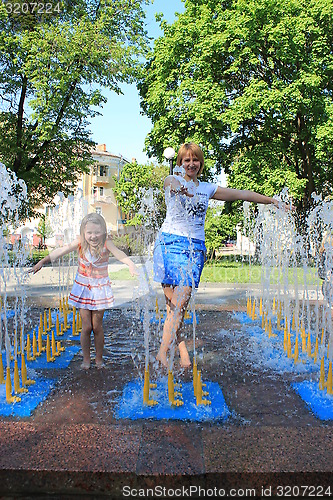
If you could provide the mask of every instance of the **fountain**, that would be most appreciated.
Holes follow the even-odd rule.
[[[227,418],[230,413],[227,407],[219,385],[207,381],[203,383],[201,373],[197,366],[196,337],[196,325],[198,320],[195,310],[195,288],[189,305],[190,312],[186,310],[184,320],[185,325],[192,325],[193,351],[193,381],[185,383],[174,380],[174,363],[176,342],[173,342],[170,351],[169,363],[167,376],[161,376],[156,368],[155,353],[153,357],[150,348],[151,326],[157,327],[157,336],[160,342],[162,329],[166,316],[159,306],[157,296],[153,289],[152,280],[153,271],[152,256],[152,243],[156,237],[158,229],[155,212],[156,202],[156,192],[150,188],[141,192],[141,208],[138,212],[142,217],[146,238],[146,244],[148,256],[145,262],[142,260],[141,274],[137,291],[136,299],[140,305],[144,334],[145,355],[144,372],[144,378],[135,379],[125,386],[117,411],[117,418],[138,418],[204,420],[211,420],[217,418]],[[187,187],[194,197],[196,189],[194,183],[190,182]],[[158,379],[152,384],[150,380],[152,370]],[[183,173],[181,167],[175,167],[179,169],[179,174]],[[170,196],[170,192],[167,190],[166,197]],[[148,366],[152,364],[153,370]],[[182,203],[179,197],[178,202]],[[209,395],[210,399],[205,398]]]
[[[248,206],[245,206],[245,219],[248,232],[259,250],[262,273],[260,295],[248,296],[246,316],[237,312],[236,316],[249,326],[248,331],[256,340],[261,347],[265,365],[280,373],[290,372],[303,375],[306,380],[292,384],[294,389],[318,417],[326,420],[333,418],[332,389],[332,359],[333,349],[330,280],[333,247],[330,238],[333,228],[333,205],[331,201],[323,201],[320,196],[313,195],[313,207],[308,215],[304,234],[300,235],[296,229],[292,213],[266,206],[261,207],[255,220],[248,224]],[[324,282],[324,297],[321,293],[321,281],[317,273],[319,262],[321,238],[322,233],[329,235],[325,242],[325,258],[323,274],[327,278]],[[284,201],[288,201],[287,193],[283,192],[281,197]]]
[[[0,175],[1,183],[0,200],[2,211],[0,230],[0,282],[1,304],[0,337],[0,415],[9,415],[22,417],[30,415],[39,403],[45,399],[55,384],[56,380],[40,376],[40,370],[49,369],[52,363],[53,368],[65,368],[79,349],[79,346],[69,346],[65,348],[62,344],[63,340],[69,338],[67,330],[72,329],[72,335],[78,337],[80,328],[79,320],[75,324],[75,312],[70,312],[64,297],[60,299],[59,310],[51,312],[50,308],[40,315],[39,325],[28,331],[26,317],[29,309],[26,303],[27,289],[29,278],[26,267],[30,251],[26,237],[14,242],[12,250],[9,252],[8,233],[16,229],[24,215],[27,199],[26,187],[23,181],[17,179],[14,173],[7,170],[4,165],[0,163]],[[7,291],[9,283],[14,284],[15,296],[10,302]],[[64,290],[63,281],[59,279],[59,291]],[[70,207],[72,216],[74,210]]]
[[[307,230],[302,236],[297,233],[292,213],[266,206],[260,207],[256,218],[250,217],[249,204],[244,203],[245,230],[257,247],[262,273],[260,294],[248,294],[247,314],[236,313],[261,348],[262,362],[275,371],[294,373],[308,379],[292,386],[320,418],[332,418],[332,363],[333,349],[330,284],[327,279],[322,293],[320,280],[316,272],[319,262],[319,248],[323,231],[327,236],[325,243],[324,275],[329,276],[332,268],[333,252],[330,236],[333,230],[333,203],[314,196],[314,205],[307,219]],[[59,307],[46,309],[40,314],[39,325],[28,332],[26,317],[28,310],[26,303],[27,274],[25,268],[29,250],[24,240],[14,246],[14,258],[11,262],[6,239],[8,220],[13,226],[17,224],[26,200],[26,187],[0,164],[3,190],[0,194],[4,217],[1,222],[0,242],[1,260],[1,290],[2,310],[0,328],[0,345],[5,347],[0,356],[0,379],[3,389],[2,399],[7,402],[0,406],[1,415],[29,415],[48,394],[57,381],[40,376],[39,370],[66,367],[81,347],[69,344],[79,340],[80,318],[77,311],[68,309],[67,296],[76,268],[73,254],[57,263]],[[197,349],[197,330],[198,316],[195,310],[196,295],[194,291],[184,318],[187,333],[193,340],[193,376],[191,382],[184,382],[174,369],[175,343],[170,348],[168,375],[162,375],[155,366],[156,346],[160,343],[165,314],[164,307],[159,303],[157,287],[153,282],[152,245],[159,229],[155,212],[157,191],[151,188],[141,192],[142,205],[139,213],[143,220],[147,256],[141,260],[141,272],[138,286],[134,288],[133,300],[136,318],[142,322],[143,334],[143,355],[132,346],[131,356],[139,376],[125,386],[117,410],[117,418],[139,418],[203,420],[224,419],[230,415],[219,385],[203,379]],[[55,236],[62,235],[62,245],[72,241],[79,232],[80,221],[87,212],[88,206],[81,193],[67,200],[59,192],[54,209],[50,210],[49,221]],[[15,280],[17,293],[10,306],[6,291],[9,278]],[[288,192],[282,192],[280,199],[288,203]],[[189,183],[188,188],[195,197],[195,186]],[[14,380],[14,394],[10,381]],[[132,335],[138,334],[134,328]]]

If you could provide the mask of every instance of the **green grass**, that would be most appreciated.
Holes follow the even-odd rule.
[[[201,279],[201,282],[212,283],[245,283],[262,283],[262,268],[258,265],[250,265],[245,262],[240,262],[233,260],[225,259],[221,259],[216,261],[207,262],[204,267]],[[109,274],[111,280],[134,280],[138,278],[131,276],[127,267]],[[316,268],[308,268],[307,279],[307,284],[312,285],[316,284],[318,279]],[[275,270],[273,271],[269,281],[272,285],[278,282],[283,283],[285,278]],[[304,275],[303,268],[297,268],[297,280],[299,285],[304,284]],[[289,268],[287,275],[287,284],[293,284],[295,280],[294,270]]]
[[[261,283],[261,266],[252,266],[239,262],[230,262],[226,260],[219,262],[207,263],[205,264],[201,278],[201,282],[222,283]]]
[[[263,270],[261,266],[257,265],[249,265],[248,263],[224,260],[205,264],[201,279],[202,282],[220,283],[261,283]],[[289,269],[285,276],[275,268],[267,278],[271,284],[283,283],[286,280],[288,284],[293,284],[295,281],[295,272],[293,269]],[[315,284],[318,279],[316,268],[308,268],[306,279],[307,284]],[[298,267],[297,270],[297,281],[300,285],[304,283],[304,271],[302,267]]]
[[[132,277],[130,274],[129,270],[126,266],[126,268],[122,269],[119,270],[114,272],[110,272],[109,275],[110,279],[115,281],[118,280],[133,280],[137,279],[136,277]]]

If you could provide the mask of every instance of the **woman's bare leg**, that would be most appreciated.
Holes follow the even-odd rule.
[[[82,367],[88,369],[90,366],[90,352],[91,342],[92,320],[92,311],[84,309],[80,309],[80,314],[82,321],[82,329],[80,339],[83,356],[83,360]]]
[[[163,286],[163,290],[165,295],[167,308],[167,316],[164,325],[161,345],[156,358],[166,367],[168,367],[167,352],[175,340],[179,338],[179,333],[183,320],[185,311],[191,296],[192,288],[188,286],[174,286]],[[185,341],[179,342],[179,349],[181,361],[181,366],[186,368],[191,366],[191,364]]]

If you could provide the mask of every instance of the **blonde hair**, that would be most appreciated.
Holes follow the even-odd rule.
[[[192,142],[188,143],[185,143],[179,148],[177,156],[177,160],[176,164],[181,167],[183,160],[184,156],[189,152],[191,152],[193,156],[196,156],[200,162],[200,169],[197,175],[201,175],[202,172],[204,167],[204,156],[202,151],[200,147],[196,144]]]
[[[90,213],[84,217],[81,223],[80,230],[80,235],[82,251],[84,254],[89,246],[85,238],[85,231],[86,227],[89,222],[98,225],[102,228],[103,233],[103,237],[101,242],[98,246],[94,252],[95,255],[100,255],[104,247],[107,235],[107,230],[106,223],[104,219],[100,214],[94,213]]]

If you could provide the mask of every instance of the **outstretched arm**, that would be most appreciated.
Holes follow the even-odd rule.
[[[56,249],[42,259],[33,266],[28,272],[31,272],[35,274],[37,272],[46,264],[52,262],[53,262],[65,255],[75,250],[77,250],[79,243],[79,238],[71,243],[62,247]]]
[[[220,201],[233,201],[240,200],[257,203],[266,204],[273,204],[278,207],[279,205],[279,201],[271,197],[265,196],[255,192],[247,190],[239,190],[228,188],[218,187],[216,192],[213,198]]]
[[[138,270],[132,260],[122,251],[116,247],[112,241],[108,238],[106,241],[106,245],[109,251],[113,254],[115,258],[127,265],[129,268],[130,273],[132,276],[137,275],[139,274]]]

